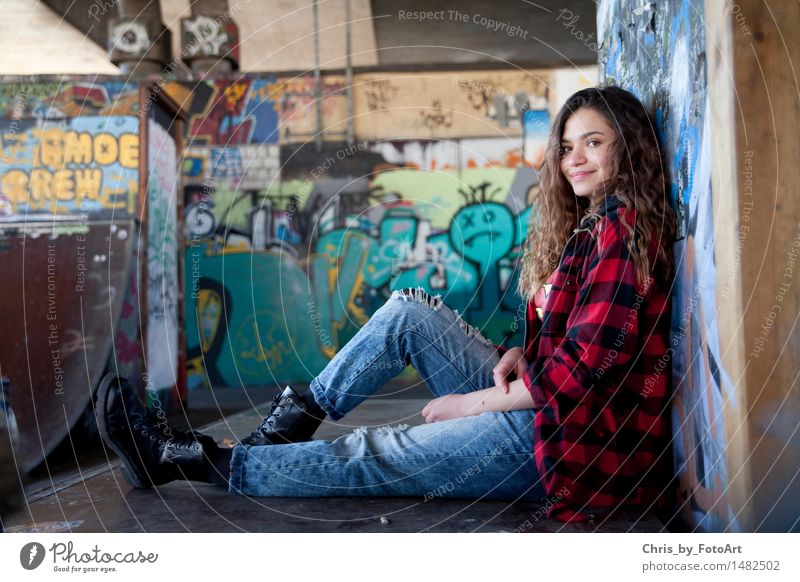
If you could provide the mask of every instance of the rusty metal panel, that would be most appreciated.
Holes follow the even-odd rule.
[[[5,298],[0,309],[4,330],[0,337],[0,369],[12,382],[11,401],[18,418],[21,436],[20,461],[23,469],[28,470],[40,462],[67,434],[89,405],[95,388],[112,355],[112,347],[135,255],[132,247],[136,226],[134,220],[89,222],[72,219],[0,223],[0,271],[4,276]]]

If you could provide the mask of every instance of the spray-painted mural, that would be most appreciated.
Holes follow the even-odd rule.
[[[187,334],[190,385],[238,386],[310,380],[386,300],[393,289],[419,286],[438,294],[495,342],[521,341],[519,299],[514,293],[516,260],[524,238],[529,211],[524,199],[536,180],[533,170],[494,168],[435,172],[403,169],[380,173],[374,180],[350,180],[349,188],[334,180],[288,184],[283,191],[221,200],[211,191],[195,191],[187,208],[186,298],[188,327]]]
[[[28,119],[17,119],[0,122],[0,137],[2,148],[0,171],[0,213],[6,215],[41,213],[55,214],[82,213],[96,215],[133,214],[138,190],[139,143],[137,118],[132,116],[88,116],[46,122]]]
[[[315,89],[310,76],[288,79],[271,77],[218,78],[195,82],[164,81],[158,86],[188,112],[181,170],[184,185],[187,352],[190,385],[258,385],[310,379],[398,286],[420,286],[440,294],[497,342],[522,334],[515,322],[514,265],[527,220],[526,197],[536,175],[524,161],[519,137],[521,108],[543,103],[547,96],[546,79],[522,73],[444,74],[431,89],[440,104],[420,108],[408,122],[423,128],[426,138],[448,133],[448,141],[361,141],[348,147],[328,143],[328,154],[308,153],[309,134],[316,133]],[[52,154],[83,162],[84,141],[88,123],[114,126],[115,144],[92,138],[90,164],[102,170],[103,188],[122,179],[127,211],[135,210],[139,169],[138,150],[138,86],[111,79],[68,79],[6,84],[0,94],[0,112],[10,117],[3,157],[24,165],[17,136],[47,126],[70,153]],[[131,266],[125,303],[117,328],[115,366],[125,375],[142,378],[137,333],[139,282]],[[365,87],[366,108],[376,116],[416,95],[413,75],[395,85],[358,77],[353,85]],[[343,78],[328,75],[323,79],[321,112],[327,140],[343,138],[346,100]],[[121,212],[119,192],[102,190],[72,204],[76,209],[84,199],[107,211]],[[37,173],[33,202],[54,198],[67,210],[65,185],[47,192]],[[3,187],[13,193],[4,206],[12,212],[21,210],[23,183],[13,175]],[[120,167],[100,165],[116,149]],[[281,179],[281,167],[291,166],[291,179]],[[292,282],[291,293],[280,293],[282,282]],[[168,179],[157,170],[148,183]],[[279,143],[296,144],[282,151]],[[297,346],[294,338],[310,338]]]
[[[233,80],[224,78],[194,83],[170,83],[166,89],[169,94],[177,98],[191,116],[187,128],[188,145],[216,144],[227,145],[238,145],[250,143],[277,143],[279,137],[277,132],[278,112],[269,90],[272,78],[253,79],[244,77]]]
[[[536,176],[530,170],[518,173],[514,168],[524,165],[518,141],[507,138],[462,140],[456,145],[418,147],[425,160],[412,153],[414,144],[361,143],[309,158],[301,174],[308,178],[280,182],[278,139],[308,141],[316,126],[313,83],[306,77],[287,80],[251,79],[227,85],[222,79],[193,85],[173,83],[166,88],[176,101],[189,104],[188,147],[184,157],[186,262],[186,307],[189,384],[223,386],[258,385],[311,379],[398,286],[421,286],[443,294],[454,308],[459,308],[473,324],[489,324],[486,330],[497,342],[520,330],[508,331],[517,307],[511,293],[514,263],[526,219],[525,197]],[[322,115],[328,133],[345,110],[342,79],[331,77],[324,82]],[[337,167],[372,152],[371,166],[359,174],[334,178]],[[449,79],[466,101],[479,86]],[[495,96],[500,90],[484,83],[481,87]],[[462,230],[477,229],[465,242]],[[281,292],[287,280],[292,290],[288,295]]]
[[[275,99],[274,80],[269,77],[255,79],[243,78],[233,82],[221,79],[193,84],[173,82],[167,85],[166,90],[177,102],[182,103],[191,116],[187,128],[188,145],[184,153],[182,167],[183,181],[187,189],[187,216],[191,215],[187,236],[205,236],[215,231],[217,225],[224,225],[229,214],[243,211],[242,201],[253,202],[246,205],[248,210],[257,204],[251,199],[260,191],[277,182],[280,174],[280,152],[278,143],[278,103]],[[197,193],[205,189],[215,195],[205,197],[206,209],[215,208],[214,213],[198,213]],[[246,218],[243,224],[237,224],[237,233],[242,226],[249,231],[251,222]],[[202,221],[215,217],[214,226]]]
[[[282,78],[269,86],[268,90],[269,98],[279,103],[280,116],[281,120],[280,129],[282,143],[302,143],[313,141],[317,133],[317,104],[319,104],[319,114],[321,118],[324,139],[335,141],[343,141],[346,128],[347,105],[345,87],[345,80],[344,76],[326,75],[320,81],[319,99],[317,96],[314,77],[310,74],[291,78]]]
[[[139,83],[127,83],[123,80],[111,78],[96,78],[92,79],[63,77],[57,80],[49,79],[39,79],[27,81],[11,81],[0,84],[0,117],[14,119],[26,118],[40,120],[69,118],[81,116],[109,116],[132,115],[138,110],[139,92]]]
[[[195,83],[173,82],[166,84],[165,91],[186,109],[189,115],[187,127],[187,145],[183,159],[184,185],[201,185],[213,183],[215,189],[233,191],[262,189],[279,177],[278,119],[279,111],[273,88],[274,78],[261,78],[215,79]]]
[[[524,158],[522,146],[522,110],[534,107],[548,120],[548,74],[539,72],[483,73],[459,72],[422,77],[413,75],[358,75],[354,82],[355,132],[362,140],[347,147],[328,143],[344,137],[347,104],[343,77],[324,76],[318,113],[313,77],[254,79],[228,85],[221,79],[196,84],[172,83],[166,88],[177,102],[190,104],[189,145],[184,158],[186,265],[186,319],[190,385],[236,386],[310,380],[397,287],[420,286],[438,294],[496,342],[521,340],[519,300],[514,293],[516,260],[528,220],[527,197],[537,178]],[[318,129],[324,129],[325,151],[313,153],[310,145]],[[291,295],[282,294],[283,280],[294,282]],[[272,149],[277,140],[292,147]],[[540,133],[530,135],[533,145]],[[264,131],[251,131],[254,123]],[[246,116],[263,116],[260,122]]]
[[[281,182],[281,152],[278,141],[305,143],[316,128],[314,89],[309,77],[279,80],[272,77],[207,80],[193,83],[166,81],[160,87],[187,110],[186,147],[181,166],[185,189],[186,330],[189,384],[222,386],[255,385],[310,379],[387,298],[393,288],[418,285],[439,294],[497,342],[520,335],[517,300],[513,293],[515,262],[527,219],[525,198],[536,177],[523,161],[519,140],[505,135],[520,132],[516,98],[526,91],[526,105],[547,95],[539,80],[513,92],[514,83],[493,74],[488,78],[460,74],[443,80],[468,115],[454,117],[447,131],[457,137],[449,142],[362,142],[333,151],[330,156],[311,156],[292,171],[301,178]],[[111,124],[123,113],[129,115],[137,141],[138,88],[108,79],[100,82],[72,79],[21,93],[18,86],[0,96],[0,105],[11,115],[44,118],[64,132],[81,132],[87,120]],[[140,375],[136,330],[138,282],[131,269],[127,298],[117,330],[115,363],[120,371],[134,377]],[[343,78],[324,79],[322,116],[328,138],[341,139],[343,131],[336,127],[346,111]],[[425,108],[419,120],[429,131],[448,123],[452,103],[445,90],[438,109]],[[166,386],[174,376],[168,350],[160,351],[170,362],[148,361],[149,382]],[[370,96],[372,112],[409,92],[407,82],[400,90]],[[501,136],[459,139],[472,133],[463,127],[464,120],[478,120],[484,134]],[[138,172],[127,179],[128,210],[136,202]],[[169,179],[158,170],[149,174],[149,185]],[[68,113],[81,113],[79,125],[72,128]],[[117,140],[116,151],[129,151],[133,144]],[[175,297],[153,294],[173,306]],[[365,167],[356,172],[348,165],[355,160]],[[77,138],[61,136],[62,143],[71,144]],[[169,210],[151,203],[150,211]],[[153,253],[154,260],[164,260],[164,253]],[[97,154],[109,156],[99,143]],[[28,129],[18,124],[16,135]],[[156,379],[154,369],[165,371]]]
[[[702,3],[641,3],[628,0],[605,0],[598,8],[598,34],[600,42],[602,72],[605,78],[635,93],[655,111],[668,157],[673,198],[679,217],[680,239],[675,246],[677,284],[673,294],[673,381],[675,393],[673,408],[674,452],[679,481],[680,515],[694,528],[711,531],[738,528],[726,496],[728,480],[724,451],[724,429],[722,425],[722,403],[731,397],[732,384],[721,365],[718,331],[715,321],[716,273],[714,257],[710,145],[711,133],[708,94],[706,88],[705,42]]]

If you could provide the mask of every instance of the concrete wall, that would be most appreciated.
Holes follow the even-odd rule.
[[[229,0],[228,13],[238,26],[241,39],[246,43],[241,55],[241,71],[283,71],[312,70],[314,63],[313,20],[311,2],[299,2],[295,0],[276,0],[267,4],[252,0]],[[345,68],[345,11],[341,2],[318,2],[320,41],[320,60],[322,69]],[[351,0],[352,50],[353,66],[373,66],[378,64],[371,8],[369,0]],[[180,48],[176,39],[180,39],[180,19],[191,15],[189,0],[162,0],[162,21],[172,32],[174,55],[180,55]]]
[[[4,5],[4,16],[0,24],[0,54],[4,55],[0,62],[0,75],[28,75],[61,73],[95,75],[100,74],[117,74],[120,70],[110,62],[106,51],[81,32],[69,24],[58,14],[42,2],[34,0],[8,0]],[[73,10],[80,10],[73,4]],[[98,6],[104,5],[99,1]]]

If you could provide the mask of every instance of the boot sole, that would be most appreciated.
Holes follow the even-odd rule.
[[[122,378],[112,374],[108,374],[102,379],[98,389],[95,413],[98,429],[105,444],[111,448],[123,462],[122,473],[127,482],[135,488],[146,489],[152,489],[153,485],[148,476],[139,474],[135,462],[119,444],[112,438],[106,419],[108,398],[112,387],[117,380]]]

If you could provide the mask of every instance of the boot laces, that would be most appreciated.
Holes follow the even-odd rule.
[[[153,442],[157,442],[160,448],[170,445],[172,448],[189,450],[198,450],[200,447],[197,437],[193,431],[184,431],[170,427],[165,420],[161,420],[149,408],[143,407],[143,411],[136,411],[131,416],[135,419],[133,425],[133,430],[137,432],[143,437]]]
[[[273,400],[269,410],[263,421],[261,423],[250,435],[249,439],[255,439],[266,435],[275,423],[276,419],[281,416],[286,407],[286,404],[278,404],[283,394],[279,393]],[[292,401],[291,396],[288,400]]]

